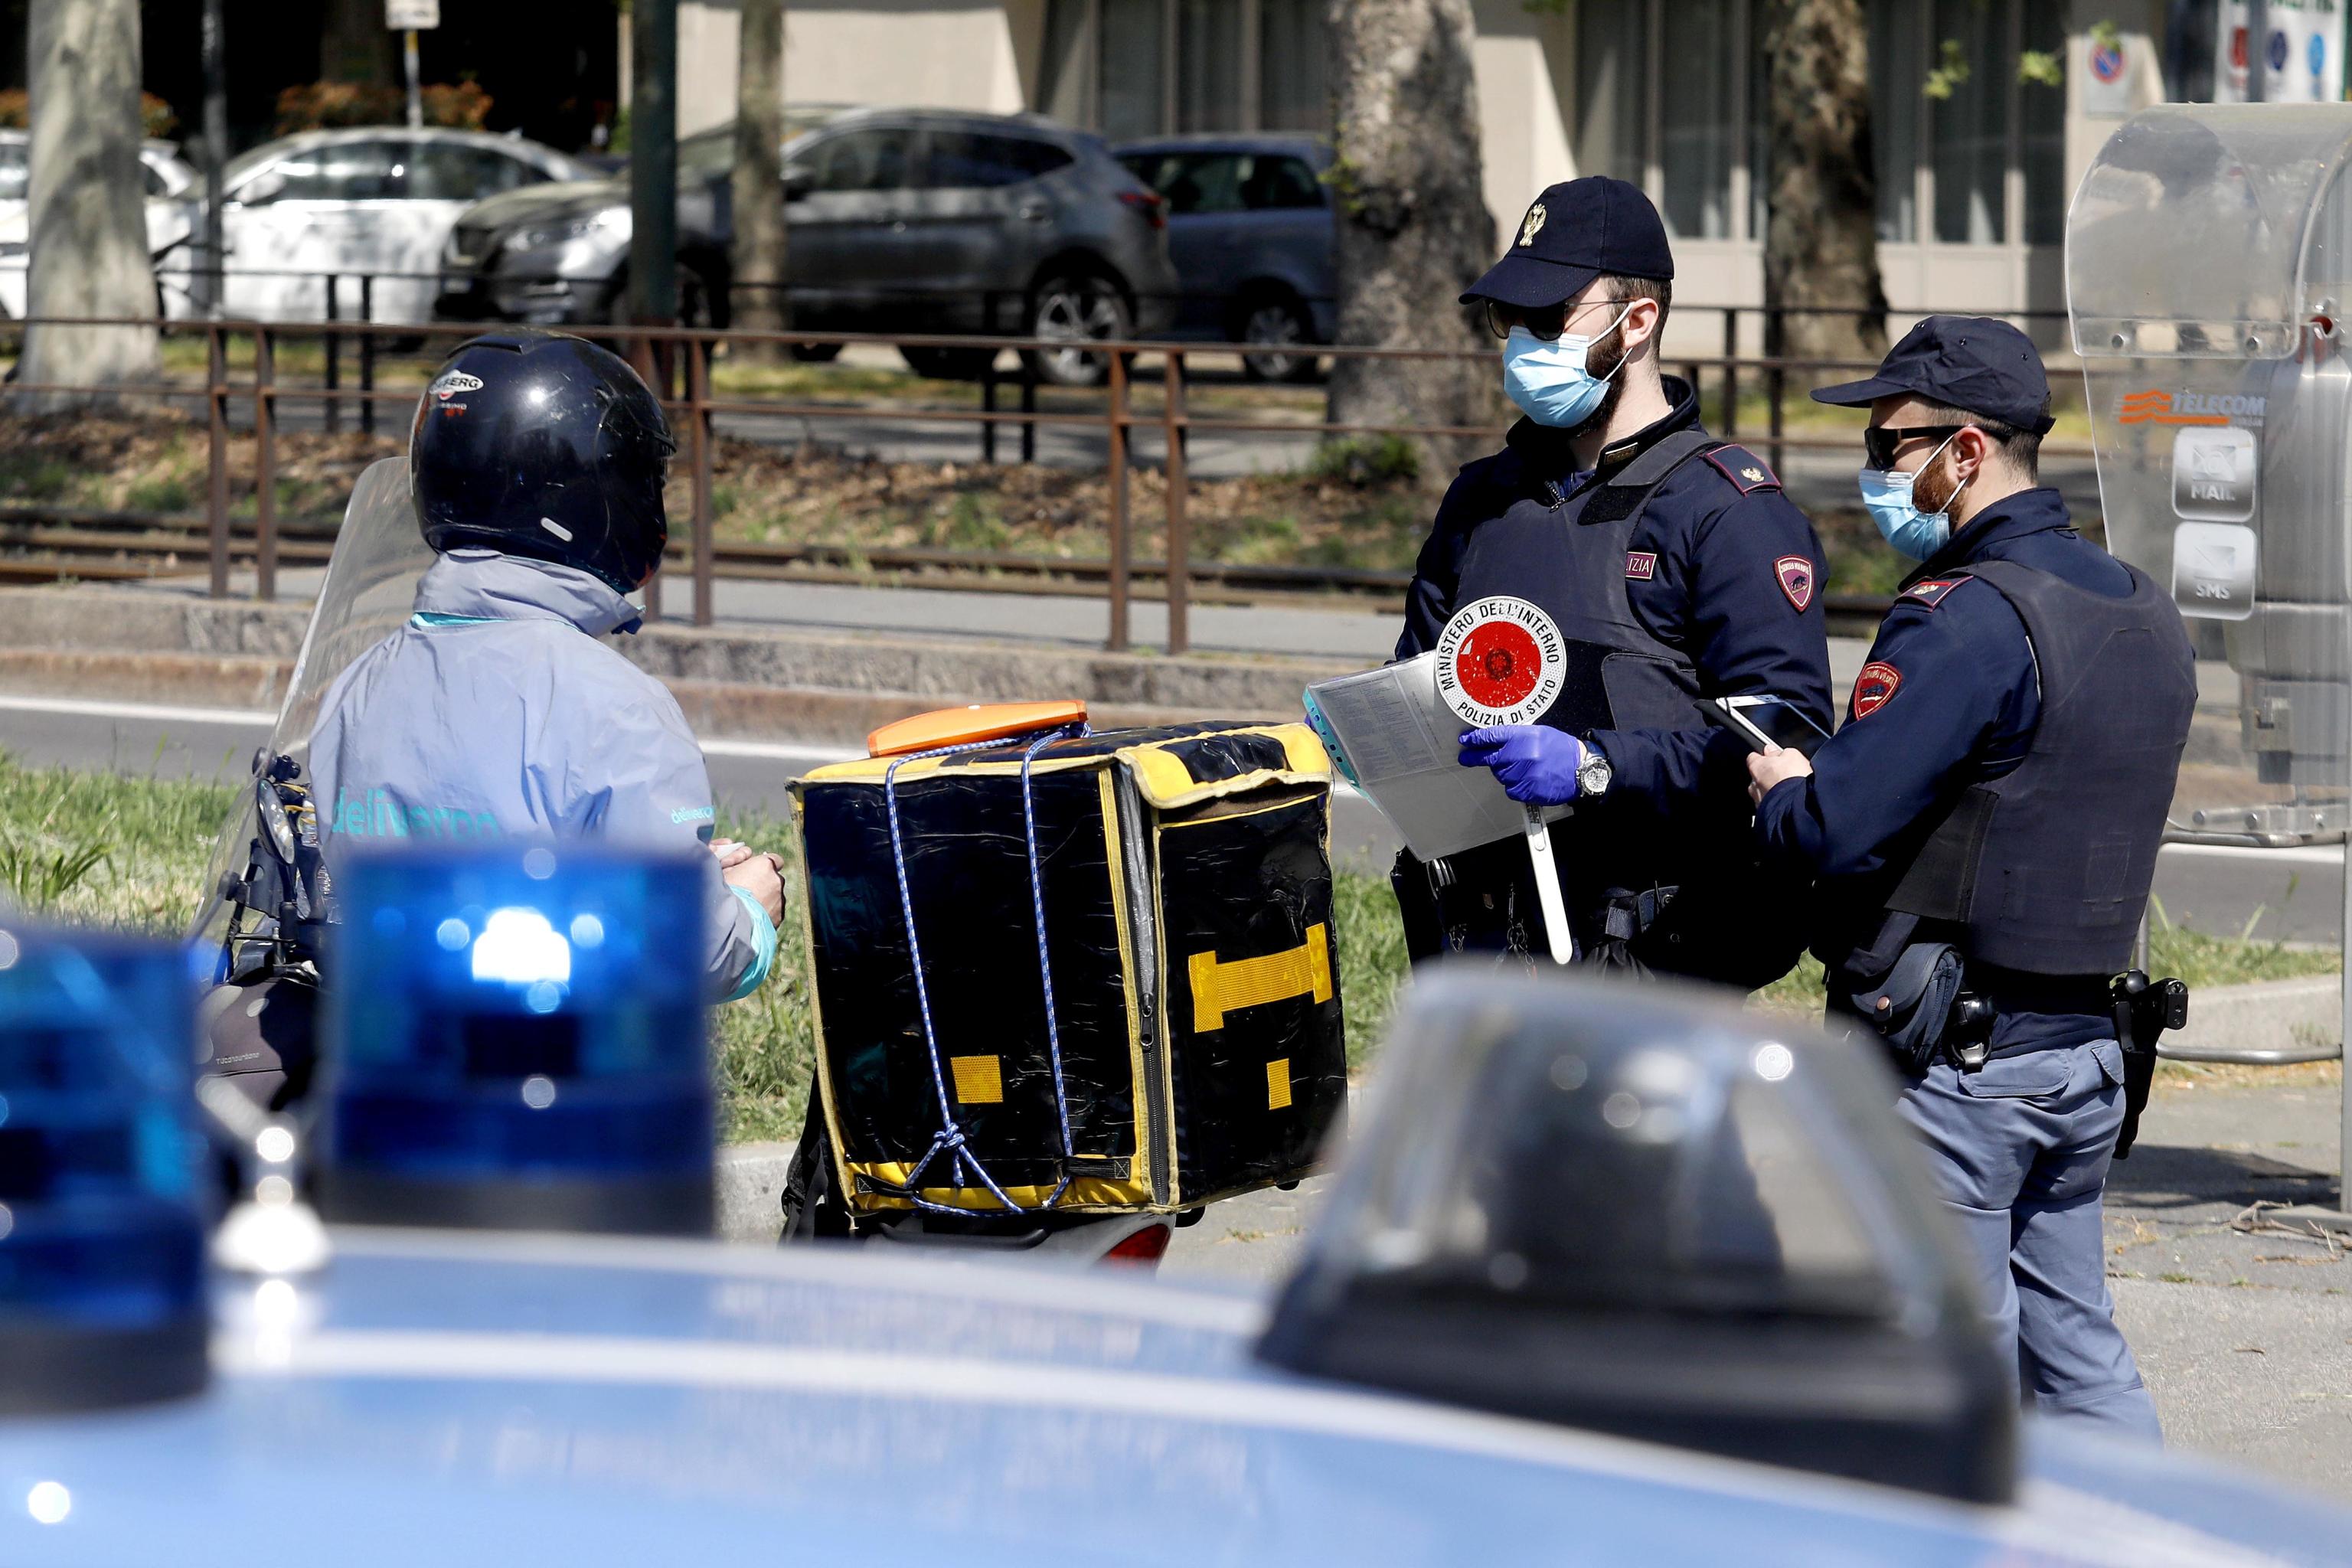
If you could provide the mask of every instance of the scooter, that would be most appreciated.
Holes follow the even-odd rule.
[[[332,875],[320,855],[319,813],[334,806],[311,798],[307,770],[310,735],[326,692],[353,661],[408,619],[418,581],[435,558],[415,524],[405,458],[387,458],[362,473],[347,509],[278,721],[254,758],[251,787],[240,795],[217,838],[189,938],[215,958],[213,984],[199,1006],[205,1054],[198,1068],[212,1116],[281,1128],[307,1141],[308,1096],[318,1065],[316,1030],[320,988],[331,981],[322,963],[333,900]],[[859,1238],[894,1245],[1029,1254],[1059,1261],[1156,1264],[1175,1227],[1198,1217],[1190,1215],[961,1216],[908,1214],[859,1224]],[[222,1175],[230,1192],[249,1185],[250,1139],[241,1132],[225,1143]],[[247,1118],[222,1093],[226,1087],[252,1110]]]

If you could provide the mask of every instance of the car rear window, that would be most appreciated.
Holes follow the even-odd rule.
[[[1319,207],[1324,205],[1320,183],[1307,163],[1295,157],[1260,156],[1250,159],[1242,181],[1242,200],[1248,210],[1288,209]]]
[[[545,178],[536,168],[502,152],[463,143],[425,141],[412,144],[407,151],[406,194],[411,199],[474,202]]]
[[[1029,138],[972,132],[935,130],[931,133],[924,184],[940,188],[987,188],[1019,184],[1069,165],[1074,156],[1060,145]]]
[[[1139,179],[1167,198],[1172,215],[1192,215],[1316,207],[1324,205],[1320,184],[1311,166],[1295,156],[1221,152],[1176,152],[1129,154],[1119,161]]]

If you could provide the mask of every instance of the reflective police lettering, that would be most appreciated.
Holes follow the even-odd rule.
[[[1657,556],[1654,552],[1629,552],[1626,558],[1625,576],[1630,580],[1651,582],[1654,577]]]
[[[1893,665],[1881,661],[1873,661],[1865,666],[1858,677],[1853,694],[1852,710],[1853,719],[1859,720],[1885,706],[1900,688],[1902,675]]]

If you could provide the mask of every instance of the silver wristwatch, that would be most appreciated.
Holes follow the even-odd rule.
[[[1578,795],[1580,799],[1598,798],[1606,793],[1612,777],[1612,770],[1607,758],[1598,749],[1587,744],[1585,753],[1577,769]]]

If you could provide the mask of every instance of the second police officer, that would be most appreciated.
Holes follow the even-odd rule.
[[[1702,429],[1696,388],[1660,371],[1661,335],[1671,306],[1674,259],[1659,213],[1635,185],[1600,175],[1549,186],[1526,212],[1504,257],[1464,294],[1502,341],[1505,389],[1523,414],[1500,452],[1466,466],[1447,492],[1418,559],[1395,657],[1408,659],[1435,647],[1451,616],[1487,595],[1528,600],[1549,616],[1597,682],[1577,682],[1537,724],[1496,726],[1464,736],[1463,763],[1490,767],[1514,799],[1543,806],[1577,802],[1576,815],[1552,827],[1578,949],[1605,963],[1657,966],[1753,986],[1778,975],[1796,952],[1776,933],[1755,952],[1759,923],[1691,890],[1693,879],[1745,853],[1746,814],[1698,807],[1700,799],[1739,801],[1741,751],[1698,717],[1702,697],[1767,692],[1790,700],[1826,730],[1832,704],[1822,605],[1822,553],[1813,529],[1759,458]],[[1543,926],[1525,846],[1516,837],[1426,864],[1404,853],[1393,878],[1413,958],[1463,950],[1542,951]]]
[[[1831,1012],[1885,1034],[1903,1076],[1901,1105],[1974,1252],[1983,1291],[2030,1397],[2044,1415],[2157,1436],[2157,1413],[2113,1316],[2105,1279],[2101,1194],[2126,1104],[2111,981],[2130,961],[2196,697],[2191,648],[2166,589],[2077,534],[2058,491],[2037,485],[2036,450],[2050,424],[2047,379],[2032,342],[2006,322],[1931,316],[1906,334],[1871,378],[1815,392],[1821,401],[1871,409],[1861,489],[1882,535],[1920,564],[1904,584],[1855,686],[1847,723],[1811,757],[1776,750],[1751,759],[1757,835],[1772,856],[1821,879],[1814,949],[1828,971]]]

